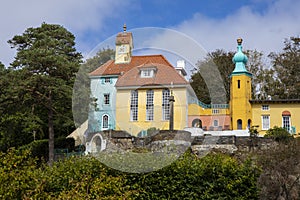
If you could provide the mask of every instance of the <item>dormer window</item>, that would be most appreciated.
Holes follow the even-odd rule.
[[[155,67],[151,68],[144,68],[140,69],[140,74],[141,78],[150,78],[154,77],[156,69]]]
[[[153,76],[153,70],[149,69],[145,69],[141,71],[141,76],[142,78],[151,77]]]

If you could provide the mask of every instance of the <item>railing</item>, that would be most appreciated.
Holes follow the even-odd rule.
[[[206,104],[198,100],[198,105],[206,109],[227,109],[229,108],[229,104]]]

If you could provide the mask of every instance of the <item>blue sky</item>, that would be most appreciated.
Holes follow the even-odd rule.
[[[155,27],[172,29],[184,34],[193,39],[198,43],[207,51],[211,51],[217,49],[224,49],[228,51],[236,50],[236,38],[241,36],[244,40],[244,49],[256,49],[267,54],[272,51],[278,52],[282,49],[284,39],[293,36],[300,36],[300,14],[299,10],[300,6],[300,1],[294,0],[187,0],[153,0],[149,1],[143,0],[60,0],[43,1],[39,0],[5,0],[1,2],[0,13],[1,20],[0,43],[0,61],[6,65],[11,63],[16,52],[9,47],[7,40],[11,39],[14,35],[22,34],[26,28],[40,26],[41,22],[61,24],[75,35],[77,50],[86,55],[96,47],[101,42],[121,31],[124,23],[126,23],[129,30],[138,28],[149,27]],[[170,37],[163,35],[164,42],[174,43],[174,40],[167,41]],[[178,44],[184,47],[185,44]]]

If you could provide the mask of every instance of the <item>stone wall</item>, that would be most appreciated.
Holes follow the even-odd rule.
[[[237,151],[250,151],[265,150],[277,144],[272,139],[257,137],[253,138],[253,137],[225,136],[219,136],[205,135],[201,136],[191,137],[191,133],[187,131],[165,131],[159,131],[151,136],[140,138],[132,136],[126,132],[120,131],[104,131],[96,134],[101,134],[106,145],[105,151],[112,152],[127,151],[131,151],[138,148],[141,148],[151,152],[170,151],[180,153],[190,147],[195,154],[200,156],[205,155],[212,150],[216,150],[228,153],[233,153]],[[92,134],[87,137],[87,139],[91,139],[94,134]]]

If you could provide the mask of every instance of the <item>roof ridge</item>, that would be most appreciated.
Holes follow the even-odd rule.
[[[92,72],[88,73],[89,75],[93,76],[93,74],[101,70],[106,70],[102,68],[106,68],[113,62],[115,61],[112,59],[111,59],[107,61],[103,64],[98,67],[94,70]]]

